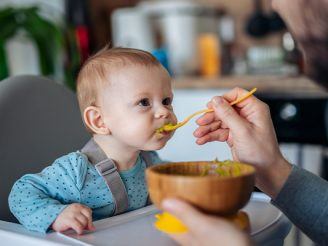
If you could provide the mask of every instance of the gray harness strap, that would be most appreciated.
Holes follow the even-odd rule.
[[[106,155],[93,139],[92,139],[82,148],[81,152],[86,155],[91,163],[94,164],[97,171],[104,179],[108,188],[112,193],[115,204],[115,208],[114,215],[116,215],[125,212],[128,208],[129,204],[128,203],[128,196],[123,182],[120,176],[116,166],[113,160],[109,159]]]
[[[82,149],[81,152],[87,156],[89,160],[95,167],[98,173],[103,177],[105,181],[107,186],[112,193],[115,204],[115,208],[114,215],[120,214],[127,211],[129,205],[128,202],[128,195],[124,184],[120,176],[116,166],[113,160],[109,159],[103,151],[92,138]],[[147,167],[152,166],[152,161],[150,156],[148,152],[141,151],[141,157],[145,162]],[[151,203],[148,196],[147,205]]]

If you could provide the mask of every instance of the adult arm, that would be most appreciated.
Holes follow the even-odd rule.
[[[292,170],[287,180],[275,199],[272,199],[272,203],[277,207],[299,228],[310,238],[315,242],[324,245],[328,243],[328,182],[325,180],[307,171],[296,166],[293,166]]]

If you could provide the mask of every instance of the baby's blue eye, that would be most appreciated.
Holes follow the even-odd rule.
[[[138,104],[140,106],[141,106],[145,107],[150,106],[150,102],[148,98],[143,98],[145,99],[141,99]]]
[[[162,102],[163,105],[167,106],[172,104],[172,99],[170,97],[166,97],[168,98],[165,98]]]

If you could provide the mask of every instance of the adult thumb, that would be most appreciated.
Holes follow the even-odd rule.
[[[212,105],[216,116],[232,130],[242,129],[245,128],[245,127],[247,123],[245,119],[240,116],[237,112],[223,97],[217,96],[212,99]]]
[[[194,230],[198,228],[200,225],[199,223],[203,221],[205,216],[195,208],[191,205],[183,201],[176,199],[167,199],[163,201],[162,206],[164,210],[165,210],[182,221],[190,230]]]

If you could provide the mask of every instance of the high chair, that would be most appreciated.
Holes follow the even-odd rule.
[[[26,173],[35,173],[40,171],[61,155],[80,149],[87,141],[90,137],[87,133],[83,126],[75,94],[64,86],[49,79],[43,77],[26,75],[13,77],[0,81],[0,220],[17,222],[9,210],[8,203],[8,195],[15,181]]]

